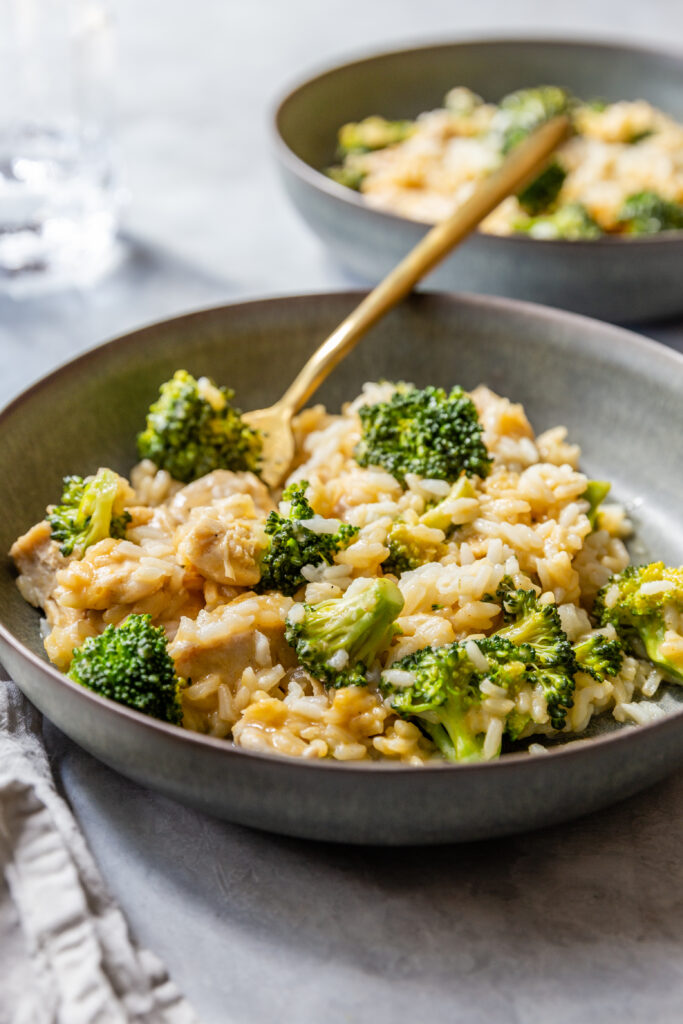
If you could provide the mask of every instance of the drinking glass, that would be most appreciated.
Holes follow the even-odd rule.
[[[113,33],[110,12],[104,0],[0,0],[0,288],[14,292],[46,287],[89,284],[112,264],[121,194],[111,138],[113,66]]]

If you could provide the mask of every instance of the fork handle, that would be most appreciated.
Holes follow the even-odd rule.
[[[452,215],[429,230],[410,252],[362,301],[313,354],[282,397],[280,404],[296,412],[318,388],[333,369],[379,319],[409,293],[415,284],[479,224],[502,200],[525,184],[566,137],[569,130],[568,117],[561,115],[547,122],[516,147],[497,170],[479,184],[470,198]]]

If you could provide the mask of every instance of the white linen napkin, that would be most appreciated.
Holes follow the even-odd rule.
[[[0,1024],[199,1024],[199,1020],[154,954],[133,944],[123,915],[106,888],[69,807],[56,791],[41,736],[41,717],[0,668],[0,776],[0,865],[6,886],[0,885]]]

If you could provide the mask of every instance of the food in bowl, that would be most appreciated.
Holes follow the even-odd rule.
[[[336,416],[317,405],[295,417],[296,458],[284,492],[271,492],[258,477],[260,440],[230,404],[231,392],[180,370],[162,389],[137,440],[141,459],[127,480],[105,467],[89,478],[67,477],[60,500],[11,548],[23,597],[44,611],[45,647],[52,662],[76,682],[142,712],[253,750],[306,758],[422,762],[491,760],[516,743],[540,753],[539,739],[580,735],[594,715],[611,710],[617,721],[645,722],[663,713],[651,699],[663,680],[683,683],[683,572],[657,563],[631,569],[624,539],[630,528],[623,509],[607,502],[608,483],[588,480],[578,469],[579,451],[560,426],[535,436],[522,407],[482,386],[473,391],[384,383],[370,384]]]
[[[443,107],[421,114],[416,120],[389,121],[376,115],[341,127],[338,136],[340,163],[325,171],[334,181],[359,191],[370,207],[431,224],[449,216],[471,196],[477,182],[494,171],[516,143],[548,117],[570,111],[574,135],[560,147],[549,166],[516,196],[508,198],[482,222],[481,230],[498,235],[523,234],[539,239],[590,239],[606,235],[645,235],[683,229],[683,125],[644,100],[582,103],[557,86],[542,86],[513,92],[496,104],[487,103],[466,87],[456,87],[447,94]]]

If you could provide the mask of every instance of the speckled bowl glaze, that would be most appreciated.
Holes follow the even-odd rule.
[[[645,727],[618,726],[607,718],[589,739],[560,745],[543,757],[519,753],[482,765],[409,767],[390,764],[316,762],[256,754],[152,720],[99,697],[71,682],[47,662],[39,635],[39,614],[20,598],[9,559],[3,554],[0,570],[0,658],[22,689],[46,716],[86,750],[130,778],[220,817],[282,833],[318,839],[377,844],[432,843],[500,835],[556,822],[601,807],[654,782],[683,761],[683,689],[670,688],[662,699],[668,715]],[[333,409],[358,392],[363,381],[382,377],[472,387],[480,381],[523,403],[537,431],[564,422],[585,451],[583,466],[590,475],[612,480],[616,498],[631,504],[644,549],[678,565],[683,559],[683,529],[680,512],[680,439],[683,428],[683,357],[620,329],[564,313],[503,300],[426,293],[414,297],[386,318],[337,369],[316,397]],[[0,479],[6,481],[0,525],[0,550],[6,553],[14,539],[42,516],[66,473],[91,473],[104,464],[126,474],[135,460],[135,436],[160,382],[181,365],[196,374],[207,373],[234,387],[243,409],[270,404],[321,340],[359,302],[360,294],[333,294],[260,301],[200,312],[149,327],[95,349],[53,373],[16,399],[0,416]]]
[[[281,101],[274,119],[275,151],[286,189],[299,213],[341,261],[373,283],[383,277],[427,230],[427,225],[368,208],[359,194],[328,179],[320,170],[334,161],[337,129],[343,124],[377,112],[390,118],[411,117],[440,105],[446,92],[455,85],[465,85],[494,102],[513,89],[543,83],[558,83],[584,98],[598,96],[610,100],[643,98],[683,121],[683,57],[652,50],[600,43],[518,39],[451,43],[375,55],[328,70],[296,87]],[[683,231],[652,238],[606,238],[580,242],[534,240],[526,237],[475,234],[436,269],[427,280],[430,287],[501,295],[539,302],[622,323],[672,316],[683,311]]]

